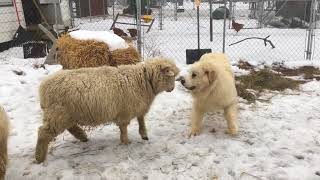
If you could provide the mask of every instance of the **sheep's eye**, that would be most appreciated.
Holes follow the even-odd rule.
[[[196,78],[194,77],[198,76],[194,73],[192,73],[192,78]]]

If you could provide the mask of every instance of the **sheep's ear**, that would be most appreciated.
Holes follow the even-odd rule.
[[[165,67],[161,67],[161,72],[166,76],[173,77],[175,74],[174,73],[169,66],[163,66]]]
[[[216,77],[216,75],[215,71],[211,70],[208,70],[208,69],[204,71],[205,73],[208,77],[209,83],[211,84],[215,81]]]

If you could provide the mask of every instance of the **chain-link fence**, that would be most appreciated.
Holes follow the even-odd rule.
[[[62,32],[79,29],[98,31],[104,31],[118,28],[126,34],[124,38],[137,46],[141,45],[141,53],[144,58],[161,55],[171,57],[184,64],[186,60],[186,49],[198,49],[198,34],[197,11],[194,2],[189,0],[140,0],[141,8],[136,6],[136,1],[122,0],[32,0],[28,1],[22,0],[6,0],[0,4],[1,29],[0,34],[1,40],[0,50],[2,51],[12,46],[20,45],[31,40],[47,42],[49,48],[51,47],[50,40],[44,33],[37,28],[37,24],[43,24],[57,36]],[[241,59],[251,61],[285,61],[309,59],[320,59],[320,52],[316,47],[319,42],[320,35],[319,30],[319,0],[260,0],[226,1],[207,0],[200,3],[199,11],[200,49],[210,49],[214,52],[220,52],[224,51],[235,61]],[[137,9],[141,9],[141,37],[136,33],[131,33],[129,29],[137,31]],[[138,36],[142,41],[137,43]],[[23,31],[17,27],[23,27]]]
[[[320,59],[318,50],[315,48],[319,40],[318,27],[319,9],[317,1],[265,1],[225,2],[221,1],[212,3],[212,34],[210,34],[210,2],[202,2],[200,6],[200,48],[210,48],[214,51],[220,52],[224,49],[227,54],[234,60],[242,59],[252,61],[277,61],[300,60],[306,59],[309,52],[312,59]],[[196,11],[194,7],[194,3],[189,1],[184,1],[182,6],[178,7],[184,10],[175,14],[176,4],[168,2],[163,4],[163,30],[157,29],[145,36],[145,46],[151,43],[159,43],[160,51],[166,55],[175,57],[184,62],[185,60],[185,49],[197,49],[197,34]],[[224,18],[223,14],[227,11],[226,16],[225,37],[224,34]],[[275,46],[273,48],[270,43]]]

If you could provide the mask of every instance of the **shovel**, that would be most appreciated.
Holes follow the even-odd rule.
[[[211,53],[213,51],[210,49],[200,49],[200,32],[199,15],[199,10],[200,0],[195,0],[195,2],[197,10],[197,31],[198,45],[198,49],[187,49],[186,52],[186,63],[188,64],[192,64],[200,59],[202,55],[207,53]]]

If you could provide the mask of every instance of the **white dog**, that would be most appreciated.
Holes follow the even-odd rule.
[[[178,79],[186,89],[190,90],[193,98],[193,103],[192,118],[191,122],[192,128],[190,136],[194,136],[199,135],[201,130],[202,124],[202,120],[206,112],[210,112],[220,110],[224,110],[224,116],[227,121],[228,127],[228,133],[235,136],[238,132],[237,111],[237,94],[234,77],[229,61],[226,55],[219,53],[210,53],[202,56],[199,61],[193,64],[189,69],[187,74],[179,77]]]

